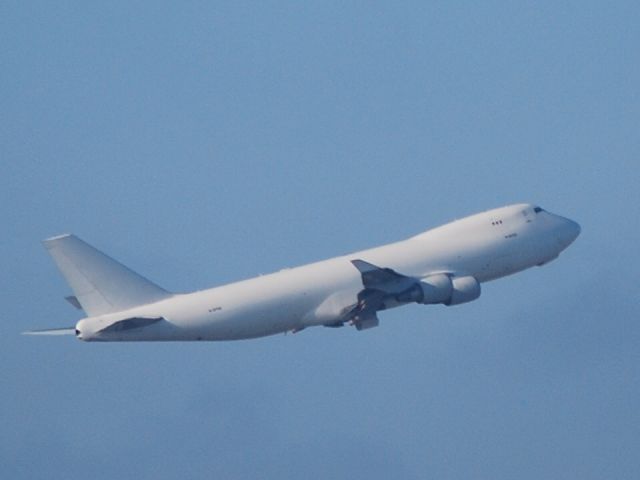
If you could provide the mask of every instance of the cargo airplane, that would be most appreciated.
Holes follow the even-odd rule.
[[[50,238],[43,242],[74,293],[66,299],[88,316],[70,328],[24,332],[31,334],[73,334],[83,341],[213,341],[247,339],[287,332],[297,332],[311,326],[339,327],[350,324],[361,330],[377,326],[379,311],[412,303],[456,305],[472,301],[480,296],[482,283],[550,262],[572,243],[580,233],[580,226],[575,222],[530,204],[518,204],[495,209],[460,219],[398,242],[205,290],[182,294],[170,293],[89,245],[74,235],[67,234]]]

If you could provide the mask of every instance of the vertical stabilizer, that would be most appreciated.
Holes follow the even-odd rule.
[[[74,235],[67,234],[43,240],[43,243],[73,291],[78,302],[87,315],[93,316],[125,310],[137,306],[158,301],[170,297],[170,293],[91,246]]]

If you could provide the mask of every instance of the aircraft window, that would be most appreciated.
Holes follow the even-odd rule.
[[[542,212],[545,210],[540,207],[536,206],[535,208],[534,206],[534,212],[537,213]]]

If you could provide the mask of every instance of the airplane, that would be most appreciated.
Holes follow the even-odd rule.
[[[88,315],[71,328],[34,330],[23,333],[52,335],[71,334],[84,341],[215,341],[248,339],[289,332],[297,332],[312,326],[339,327],[352,324],[359,331],[379,326],[378,312],[412,303],[428,305],[439,304],[450,306],[471,302],[480,296],[483,283],[552,261],[577,238],[581,230],[579,224],[531,204],[515,204],[469,216],[394,243],[209,289],[183,294],[170,293],[71,234],[56,236],[42,241],[74,293],[66,299]]]

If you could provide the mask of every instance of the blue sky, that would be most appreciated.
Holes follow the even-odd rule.
[[[363,2],[162,3],[158,2],[4,2],[0,7],[0,109],[0,214],[4,227],[0,281],[4,309],[1,325],[0,463],[7,478],[203,478],[408,478],[637,478],[640,474],[640,339],[638,285],[640,110],[640,9],[635,2],[482,2],[407,2],[401,5]],[[241,342],[194,344],[84,344],[73,339],[20,337],[25,328],[70,326],[81,317],[62,298],[70,292],[38,241],[50,235],[73,232],[168,289],[178,291],[200,289],[396,240],[469,213],[527,200],[579,221],[583,230],[579,240],[554,263],[485,285],[479,301],[453,308],[414,306],[383,313],[380,328],[359,333],[353,329],[312,329],[296,334]]]

